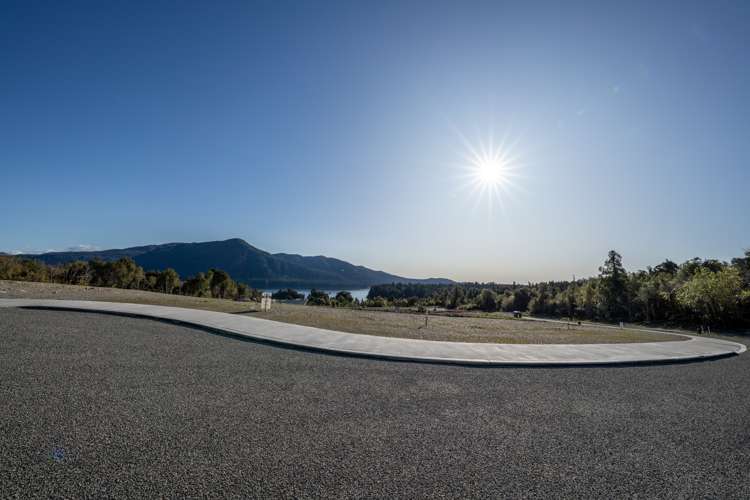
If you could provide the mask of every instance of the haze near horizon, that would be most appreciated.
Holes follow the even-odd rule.
[[[685,2],[572,4],[562,11],[544,3],[440,2],[325,3],[163,2],[145,5],[84,2],[4,2],[0,7],[1,46],[0,115],[0,251],[29,252],[88,245],[103,249],[181,241],[208,241],[238,237],[265,251],[329,256],[402,276],[450,278],[461,281],[537,281],[594,275],[610,248],[618,249],[628,270],[697,256],[729,260],[750,245],[750,148],[746,124],[750,109],[750,66],[747,60],[749,8],[745,3],[698,4]]]

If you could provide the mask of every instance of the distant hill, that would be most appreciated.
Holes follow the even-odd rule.
[[[173,243],[97,251],[50,252],[42,254],[18,256],[42,261],[48,264],[58,264],[79,260],[116,260],[122,257],[131,257],[146,270],[160,270],[170,267],[175,269],[183,278],[214,268],[226,271],[236,280],[257,288],[295,287],[300,288],[365,288],[376,284],[399,283],[450,284],[451,280],[439,278],[417,279],[403,277],[354,265],[338,259],[321,256],[305,256],[284,253],[272,254],[254,247],[243,240],[234,238],[230,240],[195,243]]]

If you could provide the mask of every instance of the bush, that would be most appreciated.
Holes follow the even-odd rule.
[[[179,275],[173,268],[167,268],[167,269],[159,273],[157,277],[156,287],[162,292],[167,294],[171,294],[176,292],[179,293],[181,284]]]
[[[330,305],[331,301],[329,295],[325,292],[320,290],[312,289],[307,299],[306,303],[307,305],[326,306]]]
[[[272,298],[276,300],[293,300],[304,299],[304,294],[290,288],[285,289],[272,293]]]
[[[346,291],[341,291],[336,294],[335,299],[336,303],[340,305],[351,305],[354,301],[354,300],[350,292]]]
[[[26,259],[19,259],[15,257],[4,256],[0,258],[0,279],[24,281],[28,281],[45,282],[49,281],[50,271],[49,267],[39,261]]]
[[[387,302],[383,297],[377,296],[372,299],[368,299],[366,302],[366,306],[369,307],[385,307],[387,306]]]
[[[488,289],[483,289],[480,293],[477,303],[477,307],[483,311],[488,312],[492,312],[497,310],[497,298],[496,294],[492,291]]]

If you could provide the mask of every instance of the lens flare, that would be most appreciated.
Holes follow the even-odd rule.
[[[476,174],[478,182],[484,185],[496,185],[502,183],[504,180],[504,166],[501,161],[493,158],[484,158],[476,164]]]
[[[461,166],[466,180],[466,184],[475,200],[477,205],[484,203],[491,212],[496,204],[504,211],[504,200],[512,196],[512,192],[518,188],[516,181],[519,176],[518,172],[521,167],[517,156],[511,153],[517,143],[509,144],[504,140],[496,143],[491,133],[486,141],[479,140],[477,145],[472,144],[461,134],[461,138],[466,148],[464,155],[465,160]]]

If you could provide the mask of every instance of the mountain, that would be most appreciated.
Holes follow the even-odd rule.
[[[338,259],[321,256],[305,256],[284,253],[272,254],[254,247],[243,240],[235,238],[230,240],[195,243],[173,243],[97,251],[50,252],[42,254],[18,256],[42,261],[48,264],[60,264],[77,260],[116,260],[122,257],[131,257],[146,270],[160,270],[170,267],[174,269],[184,278],[213,268],[225,270],[236,280],[257,288],[295,287],[300,288],[366,288],[372,285],[390,283],[450,284],[451,280],[439,278],[417,279],[403,277],[355,265]]]

